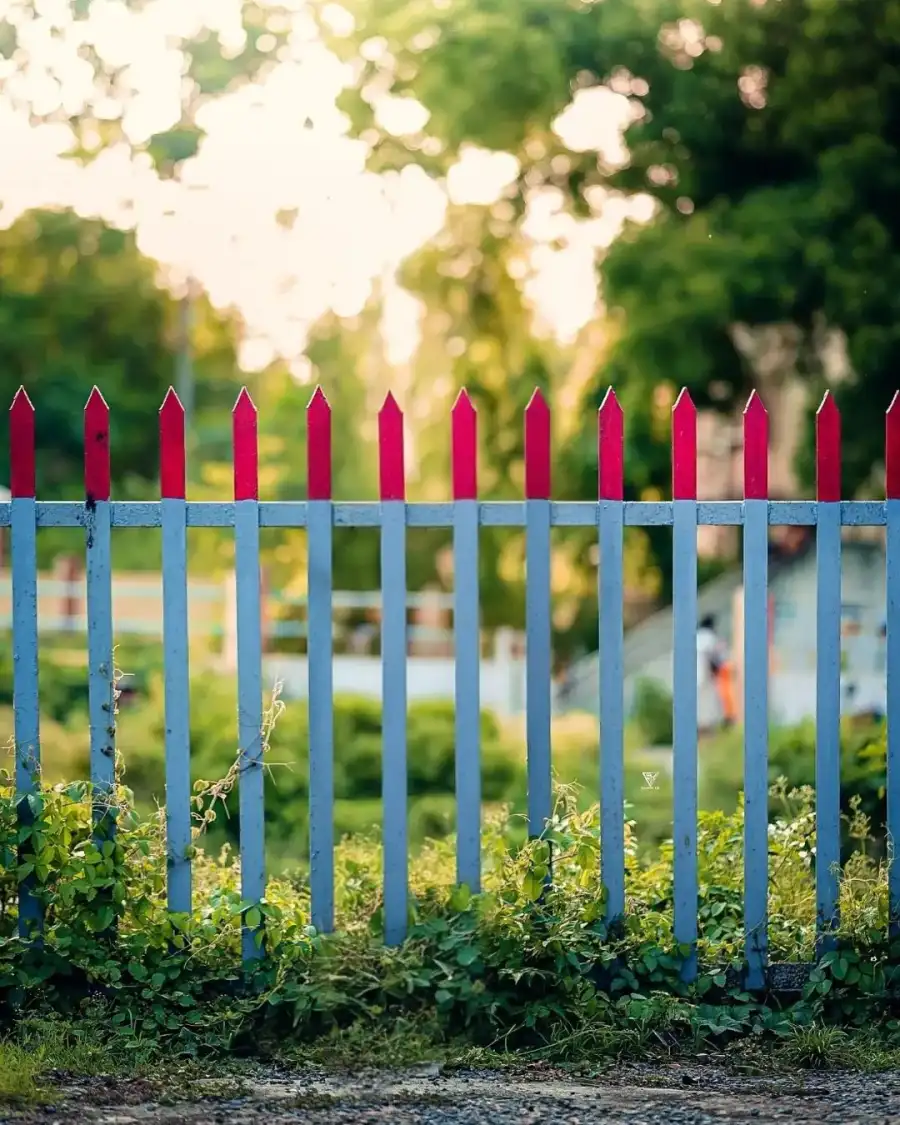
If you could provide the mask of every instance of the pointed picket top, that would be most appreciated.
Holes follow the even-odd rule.
[[[243,386],[233,409],[233,450],[234,472],[234,501],[259,500],[258,475],[258,413],[247,388]]]
[[[624,496],[624,423],[623,412],[613,388],[609,387],[598,411],[598,499],[603,500],[623,501]]]
[[[35,482],[35,423],[34,408],[24,387],[20,387],[13,399],[9,412],[10,454],[10,493],[12,498],[34,498],[36,489]]]
[[[525,440],[524,444],[525,466],[525,499],[540,499],[549,500],[551,489],[551,455],[550,410],[541,389],[536,387],[524,411]]]
[[[170,385],[159,411],[160,465],[160,494],[162,498],[184,499],[186,495],[185,410],[175,390]]]
[[[451,411],[451,450],[452,472],[452,494],[454,500],[475,500],[477,496],[477,411],[464,387],[459,392]]]
[[[760,396],[753,389],[743,413],[744,451],[743,455],[744,481],[744,499],[768,499],[768,414]]]
[[[108,501],[110,497],[110,463],[109,408],[98,387],[94,386],[87,401],[84,412],[84,470],[85,494],[88,503]]]
[[[696,408],[687,389],[682,388],[672,409],[671,449],[672,465],[672,492],[674,500],[697,500],[697,421]]]
[[[823,502],[839,502],[841,498],[841,422],[840,413],[833,395],[827,390],[816,413],[816,466],[817,500]]]
[[[320,385],[315,391],[307,406],[306,413],[307,435],[307,498],[312,501],[332,499],[332,433],[331,426],[332,414],[330,405]]]
[[[405,482],[403,414],[392,393],[388,392],[378,416],[380,497],[382,501],[405,500]]]
[[[900,391],[896,392],[886,413],[885,434],[885,484],[886,498],[891,500],[900,499]]]

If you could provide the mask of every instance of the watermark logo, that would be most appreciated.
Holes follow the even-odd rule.
[[[649,790],[657,790],[658,786],[656,782],[659,775],[658,772],[643,772],[644,785],[642,789]]]

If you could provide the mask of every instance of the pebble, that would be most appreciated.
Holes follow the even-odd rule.
[[[543,1067],[523,1067],[518,1073],[485,1071],[447,1072],[431,1064],[405,1071],[337,1077],[309,1071],[274,1071],[251,1084],[246,1097],[216,1097],[212,1092],[193,1101],[161,1106],[157,1100],[124,1106],[129,1085],[112,1082],[99,1090],[67,1085],[65,1119],[96,1125],[197,1125],[214,1122],[226,1125],[298,1125],[509,1125],[720,1125],[724,1122],[780,1122],[790,1117],[793,1125],[900,1125],[900,1071],[877,1074],[846,1073],[739,1076],[710,1064],[669,1066],[649,1063],[619,1066],[591,1082]],[[62,1107],[58,1104],[51,1113],[48,1107],[24,1107],[5,1118],[12,1125],[55,1125]]]

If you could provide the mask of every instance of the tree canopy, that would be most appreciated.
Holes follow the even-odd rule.
[[[44,499],[78,496],[82,493],[83,407],[93,384],[100,386],[111,408],[112,471],[119,494],[141,488],[158,477],[158,438],[155,416],[172,376],[176,319],[174,299],[157,284],[158,266],[138,252],[133,235],[65,211],[31,211],[0,233],[0,401],[10,402],[18,386],[24,384],[36,407],[38,489]],[[205,305],[195,333],[202,409],[216,414],[235,393],[233,331]],[[8,465],[8,429],[0,427],[0,465]]]
[[[371,58],[364,81],[417,97],[430,112],[428,131],[440,140],[445,167],[467,142],[513,152],[521,172],[511,197],[519,215],[534,188],[549,185],[561,190],[574,213],[584,214],[588,188],[653,196],[657,210],[651,222],[630,226],[599,263],[604,297],[611,318],[610,345],[584,403],[596,407],[607,383],[616,383],[627,403],[632,487],[666,486],[668,453],[652,420],[652,388],[662,383],[688,386],[699,405],[731,410],[744,400],[755,379],[753,368],[735,342],[735,326],[793,325],[800,333],[798,368],[815,402],[826,381],[819,343],[823,329],[837,331],[845,341],[851,374],[836,390],[845,415],[845,473],[848,490],[866,489],[882,456],[882,415],[893,393],[900,354],[900,256],[898,240],[900,1],[853,5],[842,0],[601,0],[457,0],[428,8],[398,0],[367,0],[356,7],[360,42],[380,35],[386,47]],[[603,83],[630,99],[634,118],[624,134],[629,156],[624,167],[608,167],[592,153],[567,153],[552,124],[576,92]],[[386,135],[375,151],[384,163],[420,160],[417,149]],[[350,106],[358,123],[370,128],[364,96]],[[585,465],[583,489],[593,475]]]

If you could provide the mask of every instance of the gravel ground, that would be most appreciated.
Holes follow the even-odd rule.
[[[556,1125],[703,1125],[722,1122],[776,1122],[884,1125],[900,1121],[900,1072],[875,1075],[824,1073],[764,1077],[736,1076],[710,1065],[625,1065],[593,1081],[570,1078],[553,1069],[527,1068],[517,1074],[494,1072],[442,1072],[434,1065],[413,1071],[326,1077],[312,1072],[272,1073],[245,1084],[237,1096],[212,1085],[189,1100],[162,1105],[159,1092],[142,1083],[97,1079],[78,1081],[60,1075],[56,1104],[16,1111],[0,1109],[0,1125],[54,1125],[77,1121],[90,1125],[199,1125],[202,1121],[222,1125],[307,1123],[311,1125],[363,1125],[389,1122],[393,1125],[530,1125],[547,1122]]]

